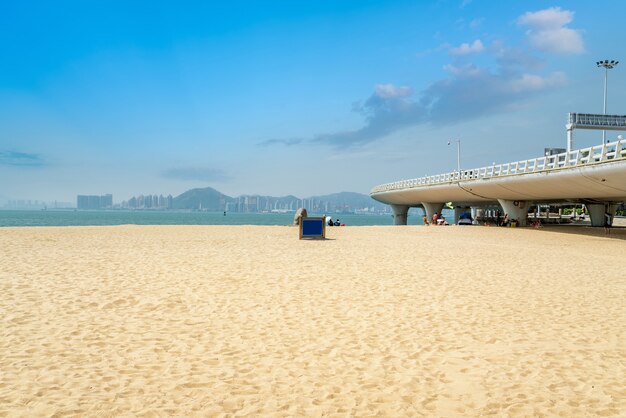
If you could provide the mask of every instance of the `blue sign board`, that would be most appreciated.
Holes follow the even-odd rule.
[[[321,239],[325,239],[325,218],[321,217],[308,217],[306,218],[301,218],[300,223],[300,239],[306,238]]]

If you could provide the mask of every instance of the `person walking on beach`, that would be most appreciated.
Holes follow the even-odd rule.
[[[432,216],[432,225],[437,225],[438,214],[435,212]]]

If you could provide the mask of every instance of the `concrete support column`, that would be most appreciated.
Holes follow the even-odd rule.
[[[617,205],[608,203],[606,204],[585,204],[589,215],[590,216],[591,226],[598,227],[604,226],[604,217],[605,211],[606,211],[613,216],[616,214]]]
[[[502,207],[505,214],[507,214],[509,220],[517,219],[520,226],[527,226],[528,207],[528,203],[525,201],[512,201],[508,200],[498,199],[498,201]]]
[[[405,205],[396,205],[392,204],[391,206],[393,213],[394,225],[407,225],[408,216],[408,212],[409,206]]]
[[[430,223],[432,221],[432,217],[434,213],[442,214],[441,213],[441,211],[444,205],[444,203],[434,203],[422,202],[426,215]]]
[[[484,215],[484,210],[483,208],[475,207],[471,207],[470,210],[471,210],[472,224],[474,225],[478,225],[479,223],[478,218],[480,214],[481,220]]]

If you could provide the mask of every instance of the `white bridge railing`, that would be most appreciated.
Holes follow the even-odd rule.
[[[441,174],[394,182],[376,186],[371,190],[369,194],[412,188],[422,186],[443,184],[463,181],[534,173],[581,166],[615,160],[626,159],[626,138],[617,141],[605,144],[554,155],[514,162],[473,169],[467,169]]]

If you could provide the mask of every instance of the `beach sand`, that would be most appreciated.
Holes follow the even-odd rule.
[[[299,241],[297,228],[252,226],[132,226],[0,228],[0,416],[390,416],[573,416],[626,416],[626,229],[615,228],[607,238],[602,228],[388,227],[356,227],[328,228],[327,241]]]

